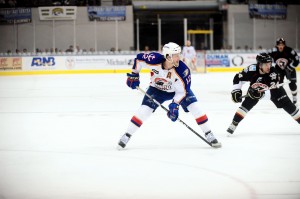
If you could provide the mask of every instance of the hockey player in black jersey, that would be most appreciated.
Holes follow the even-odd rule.
[[[233,81],[232,100],[236,103],[242,102],[242,104],[237,110],[234,116],[231,124],[227,130],[228,133],[233,134],[235,130],[239,123],[243,120],[246,115],[258,102],[265,94],[265,92],[261,90],[266,90],[270,89],[271,100],[277,108],[282,108],[296,120],[300,125],[300,112],[298,108],[292,102],[288,97],[283,87],[278,87],[279,75],[276,69],[272,64],[272,60],[271,56],[265,53],[263,53],[256,56],[257,63],[249,66],[245,68],[240,72],[235,75]],[[245,98],[244,101],[242,101],[242,89],[243,82],[250,81],[250,85]]]
[[[279,81],[282,83],[284,79],[284,75],[286,78],[290,80],[290,82],[289,87],[292,93],[293,99],[293,103],[296,104],[297,102],[297,87],[296,76],[296,72],[295,68],[298,66],[299,62],[299,58],[296,51],[291,48],[287,46],[285,40],[282,38],[278,38],[276,41],[276,46],[272,49],[269,50],[268,53],[273,59],[276,65],[275,66],[278,72],[280,77]]]

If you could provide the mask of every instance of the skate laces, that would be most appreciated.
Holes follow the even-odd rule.
[[[129,142],[130,136],[130,135],[126,133],[127,134],[125,134],[121,137],[120,141],[126,144],[127,144],[128,140]]]
[[[233,132],[236,128],[236,125],[232,124],[230,124],[229,129],[231,129]]]
[[[293,97],[292,95],[293,101],[297,101],[297,96],[293,95]]]

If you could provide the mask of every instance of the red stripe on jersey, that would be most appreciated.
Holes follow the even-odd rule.
[[[206,115],[204,115],[196,119],[197,124],[199,125],[204,123],[208,121],[208,119]]]
[[[142,121],[135,116],[133,116],[131,120],[131,122],[135,124],[135,125],[139,127],[144,123]]]

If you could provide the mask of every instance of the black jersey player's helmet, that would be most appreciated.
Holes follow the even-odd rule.
[[[257,64],[258,63],[265,63],[272,62],[272,57],[266,53],[261,53],[260,55],[259,53],[256,57]]]
[[[282,44],[286,45],[285,40],[282,38],[278,38],[276,41],[276,45]]]

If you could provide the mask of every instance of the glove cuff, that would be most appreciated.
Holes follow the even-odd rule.
[[[127,73],[127,76],[130,77],[139,77],[139,73]]]
[[[240,92],[241,92],[241,89],[233,89],[231,93]]]

